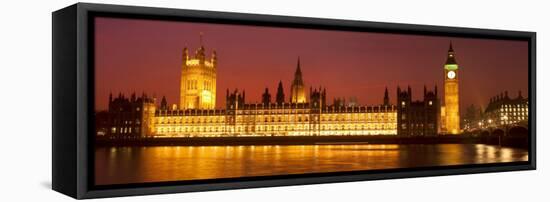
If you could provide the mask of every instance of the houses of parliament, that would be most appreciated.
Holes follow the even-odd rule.
[[[139,96],[134,94],[127,96],[121,94],[117,96],[109,95],[108,111],[96,112],[96,125],[97,135],[115,138],[162,137],[209,137],[240,136],[316,136],[339,135],[433,135],[444,132],[448,128],[455,132],[459,130],[453,121],[458,120],[458,89],[458,82],[455,82],[458,66],[454,58],[454,52],[450,46],[447,63],[444,67],[446,80],[454,83],[445,85],[445,93],[450,92],[451,99],[446,96],[445,100],[451,106],[443,106],[439,100],[436,85],[432,91],[424,87],[423,100],[412,100],[412,89],[408,87],[403,89],[397,86],[396,104],[391,104],[387,87],[379,105],[364,106],[335,99],[331,105],[327,101],[327,88],[307,88],[302,75],[302,67],[299,57],[289,90],[290,94],[286,94],[283,82],[279,81],[275,94],[267,87],[261,97],[261,102],[247,102],[245,90],[225,90],[225,108],[217,107],[216,102],[217,91],[216,82],[218,59],[215,50],[208,56],[202,42],[200,47],[191,55],[187,48],[183,49],[182,57],[179,104],[169,105],[164,96],[158,106],[156,98],[143,94]],[[445,114],[454,116],[448,119]]]

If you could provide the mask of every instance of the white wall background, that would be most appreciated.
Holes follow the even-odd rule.
[[[120,201],[276,201],[447,201],[521,201],[527,199],[538,201],[549,201],[550,174],[549,165],[548,118],[543,114],[550,114],[548,89],[550,82],[545,76],[549,74],[550,40],[550,27],[548,22],[550,6],[546,5],[546,1],[509,1],[503,0],[493,1],[465,0],[446,1],[438,0],[425,1],[419,0],[410,1],[406,0],[365,1],[337,0],[329,2],[288,0],[236,0],[216,1],[212,0],[146,1],[125,1],[93,1],[89,2],[223,11],[346,19],[483,28],[536,31],[538,35],[538,60],[537,64],[538,106],[538,170],[517,172],[391,180],[253,189],[134,197],[125,197],[105,200]],[[74,3],[68,0],[44,1],[27,1],[7,0],[1,2],[0,22],[0,201],[66,201],[71,199],[51,190],[51,12]]]

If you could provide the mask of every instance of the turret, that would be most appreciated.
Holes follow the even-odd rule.
[[[408,86],[408,101],[410,102],[412,99],[412,91],[410,86]]]
[[[168,108],[168,106],[165,96],[163,96],[161,102],[160,109],[163,110],[167,110]]]
[[[323,106],[324,108],[326,105],[326,88],[323,88],[322,96]]]
[[[212,52],[211,58],[211,62],[213,65],[215,69],[217,66],[217,54],[215,50]]]
[[[227,109],[235,109],[243,107],[245,102],[245,93],[244,89],[240,94],[238,91],[238,89],[235,89],[234,92],[226,96],[226,105]]]
[[[397,96],[398,98],[401,97],[406,94],[406,91],[405,90],[401,90],[400,86],[398,86],[397,89]]]
[[[186,64],[187,60],[189,60],[189,56],[187,47],[185,47],[182,52],[182,56],[183,64]]]
[[[389,106],[390,105],[389,102],[389,98],[387,86],[385,89],[384,98],[383,102],[385,106]]]
[[[265,91],[262,96],[262,103],[264,106],[268,106],[271,102],[271,96],[269,92],[268,88],[265,88]]]
[[[310,107],[313,109],[319,109],[325,106],[325,99],[323,94],[323,90],[321,88],[317,89],[314,89],[310,87],[310,103],[311,103]]]
[[[276,97],[276,102],[278,105],[282,105],[283,104],[285,99],[284,90],[283,85],[281,80],[278,85]]]
[[[200,36],[200,47],[196,50],[195,54],[195,58],[198,59],[200,64],[204,64],[205,60],[205,49],[203,45],[203,34],[201,31]]]
[[[426,96],[427,91],[426,86],[427,85],[424,85],[423,92],[424,96]]]

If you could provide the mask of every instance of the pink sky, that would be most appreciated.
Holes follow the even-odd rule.
[[[453,45],[460,68],[460,100],[462,109],[471,104],[485,107],[490,97],[508,89],[510,97],[516,97],[519,90],[527,97],[528,79],[528,43],[524,41],[514,41],[375,33],[247,26],[148,20],[105,18],[97,18],[95,24],[96,111],[106,109],[110,92],[117,96],[119,92],[129,95],[133,92],[166,97],[170,104],[179,103],[179,92],[182,49],[187,46],[192,54],[199,46],[199,33],[204,33],[203,42],[209,57],[212,50],[216,50],[219,59],[217,77],[217,108],[225,107],[225,89],[246,89],[246,102],[260,102],[263,91],[267,86],[274,97],[279,79],[283,82],[287,101],[290,93],[290,85],[295,71],[297,58],[301,58],[302,71],[307,88],[321,86],[326,87],[329,105],[334,97],[356,97],[361,105],[373,105],[382,103],[384,88],[388,87],[391,102],[395,103],[396,87],[411,85],[415,99],[421,99],[424,84],[431,90],[437,83],[439,95],[443,95],[443,69],[450,40]]]

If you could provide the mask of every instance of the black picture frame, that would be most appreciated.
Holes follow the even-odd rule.
[[[536,170],[536,32],[528,32],[420,25],[342,20],[219,12],[98,4],[78,3],[52,13],[52,33],[53,37],[52,76],[53,97],[52,102],[53,117],[52,129],[52,189],[77,199],[122,196],[189,192],[246,188],[312,184],[432,176],[527,170]],[[246,25],[288,27],[310,29],[343,30],[350,31],[391,33],[480,38],[520,40],[529,41],[529,158],[527,162],[496,163],[468,165],[394,169],[370,171],[360,171],[314,174],[303,174],[280,176],[250,177],[229,179],[154,183],[130,185],[96,186],[92,184],[93,168],[93,146],[94,120],[92,116],[94,109],[94,84],[93,45],[93,32],[92,19],[96,16],[112,16],[130,18],[137,18]]]

